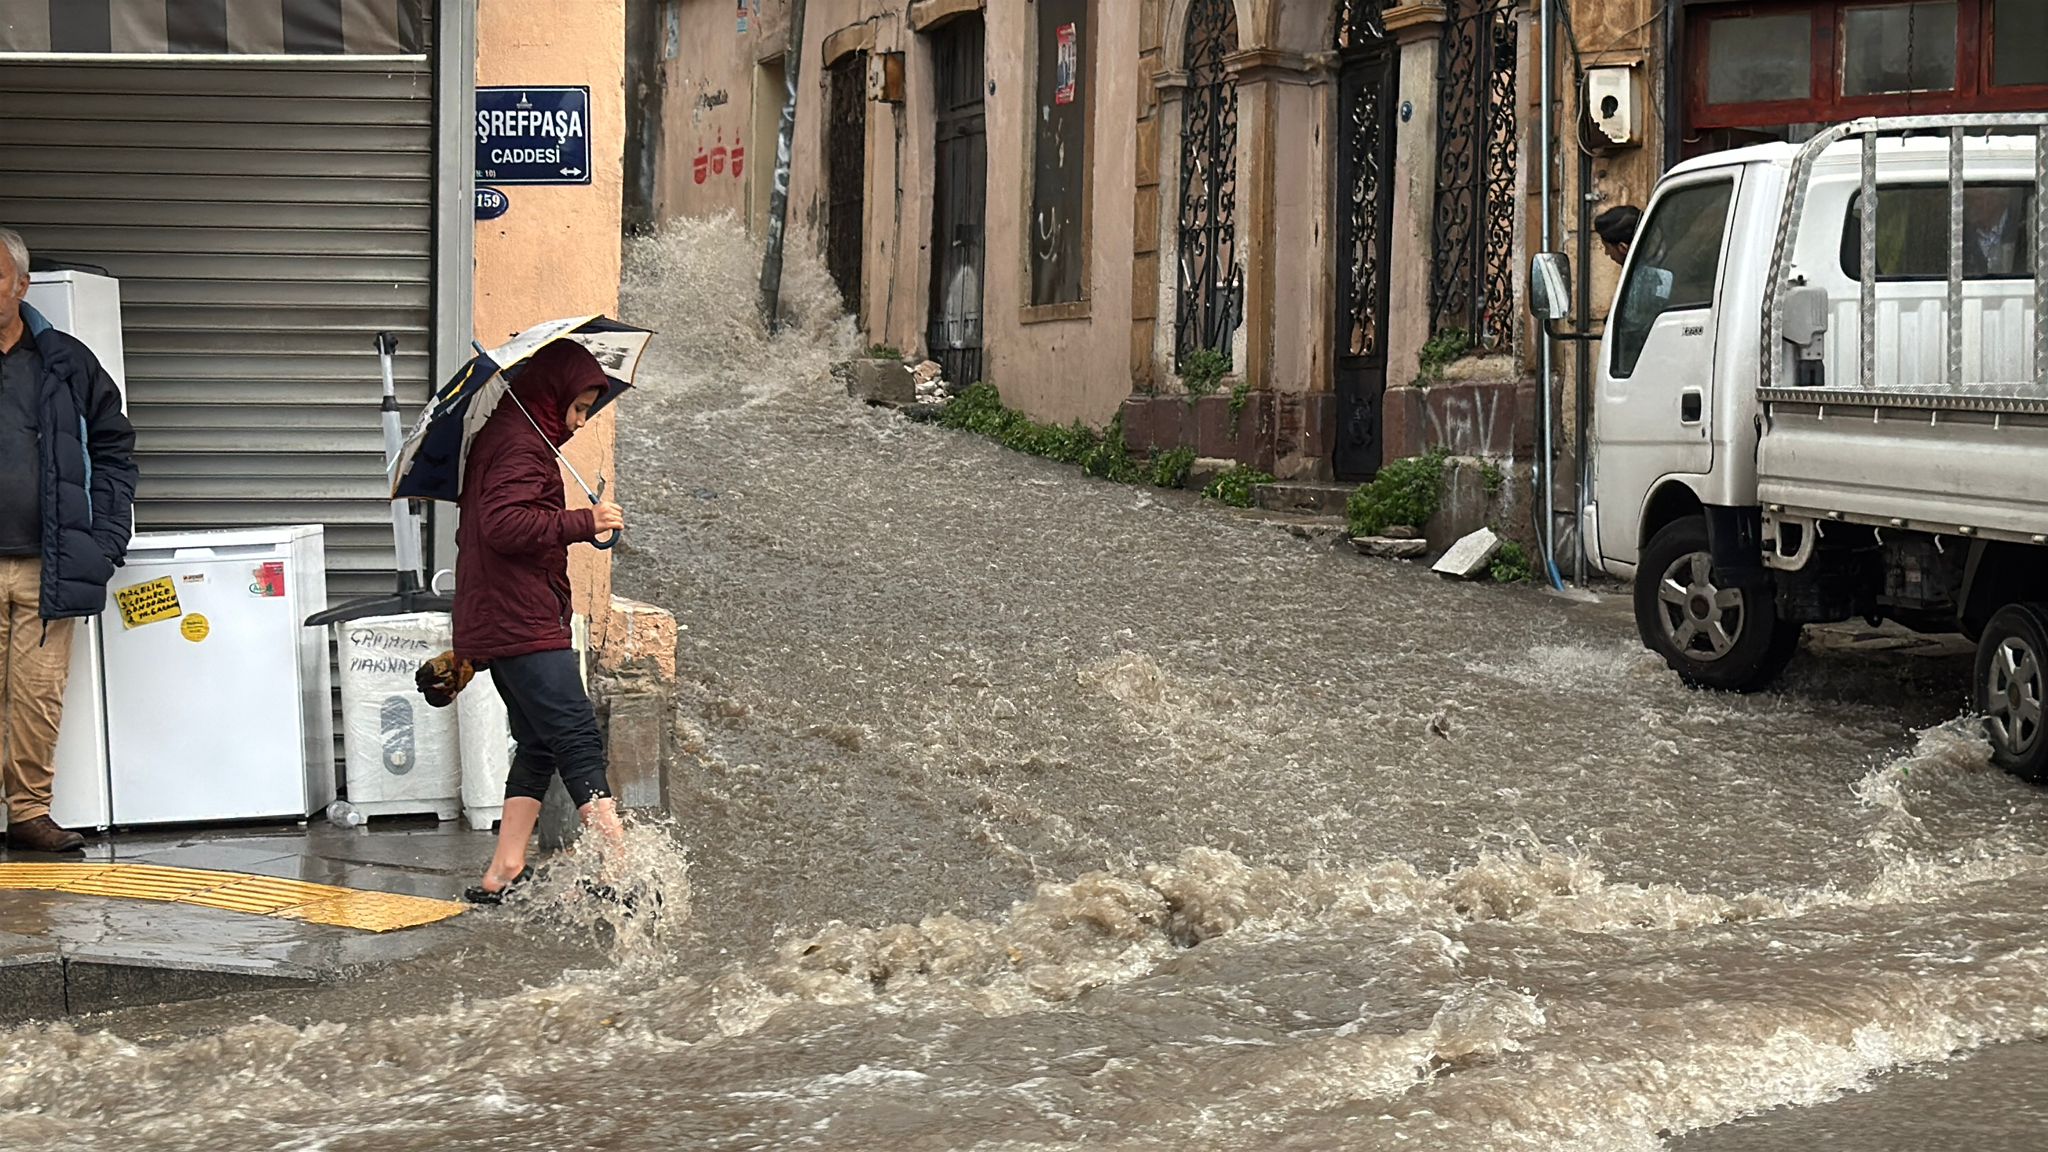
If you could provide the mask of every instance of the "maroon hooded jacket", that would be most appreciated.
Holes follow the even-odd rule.
[[[551,447],[566,443],[572,437],[565,420],[572,401],[584,391],[612,387],[592,353],[566,338],[549,343],[528,360],[514,378],[510,393],[524,404],[534,423],[507,396],[476,436],[469,451],[461,495],[454,621],[456,655],[476,663],[571,647],[571,594],[567,558],[568,545],[596,538],[593,509],[566,509],[564,479]]]

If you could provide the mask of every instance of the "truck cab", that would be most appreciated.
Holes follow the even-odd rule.
[[[2048,775],[2048,734],[2040,729],[2041,668],[2048,655],[2048,345],[2048,252],[2034,242],[2048,212],[2048,115],[2002,114],[1861,120],[1827,129],[1804,145],[1770,144],[1700,157],[1673,168],[1658,184],[1631,245],[1598,350],[1590,466],[1579,532],[1590,564],[1632,583],[1641,639],[1690,684],[1745,692],[1769,684],[1793,656],[1804,624],[1859,618],[1981,638],[1978,696],[2009,765]],[[1562,257],[1544,254],[1532,266],[1532,307],[1552,325],[1570,313]]]

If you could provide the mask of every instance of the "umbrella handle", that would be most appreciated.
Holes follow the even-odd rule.
[[[585,494],[593,506],[602,502],[607,483],[605,477],[600,474],[597,480],[595,492],[586,489]],[[601,551],[609,551],[619,543],[622,533],[618,530],[612,530],[608,539],[592,540],[593,546]]]

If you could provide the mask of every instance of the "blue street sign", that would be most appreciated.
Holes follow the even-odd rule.
[[[475,219],[479,221],[493,220],[505,215],[509,208],[510,201],[506,194],[498,189],[480,186],[476,189],[475,212]]]
[[[478,181],[501,185],[590,185],[590,89],[586,86],[513,86],[478,88],[476,95],[476,174]]]

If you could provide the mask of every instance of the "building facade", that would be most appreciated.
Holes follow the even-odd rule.
[[[337,600],[391,590],[395,558],[379,414],[381,383],[374,334],[397,335],[396,383],[408,420],[472,353],[472,337],[488,345],[545,318],[617,310],[624,113],[624,0],[579,0],[572,23],[553,0],[220,0],[208,6],[153,0],[26,0],[0,7],[0,136],[12,158],[0,171],[0,223],[23,232],[38,263],[101,269],[120,280],[127,392],[142,473],[136,523],[143,532],[311,523],[325,525],[330,596]],[[475,132],[478,85],[587,86],[590,172],[583,182],[507,189],[508,210],[488,223],[476,219]],[[610,602],[604,555],[577,549],[578,607],[594,615]],[[609,419],[571,446],[585,474],[611,472]],[[430,564],[453,567],[453,509],[438,507]]]
[[[956,379],[995,382],[1008,402],[1042,419],[1102,424],[1118,418],[1139,450],[1186,446],[1289,476],[1365,479],[1385,460],[1449,442],[1458,451],[1506,458],[1528,440],[1516,263],[1527,191],[1519,119],[1531,16],[1523,8],[1475,0],[1396,7],[1356,0],[811,0],[801,43],[791,184],[791,234],[821,251],[871,342],[931,355]],[[789,39],[787,0],[645,0],[627,18],[663,44],[700,46],[649,64],[632,150],[647,154],[640,219],[732,212],[760,224]],[[1414,388],[1424,346],[1461,337],[1481,355],[1454,380]],[[1209,374],[1224,371],[1213,395],[1189,395],[1182,362],[1206,349]],[[734,147],[744,146],[751,178],[732,171]]]
[[[871,341],[942,360],[955,380],[984,379],[1040,420],[1120,421],[1131,445],[1145,452],[1185,446],[1292,478],[1363,481],[1387,461],[1439,448],[1547,477],[1568,531],[1580,462],[1589,452],[1594,363],[1581,344],[1547,341],[1524,316],[1527,259],[1544,246],[1570,254],[1587,320],[1604,316],[1619,273],[1592,234],[1592,219],[1614,205],[1646,206],[1660,173],[1686,156],[1760,140],[1804,138],[1825,122],[1862,114],[2048,108],[2048,17],[2030,0],[1558,0],[1548,28],[1534,0],[810,0],[799,65],[791,190],[791,235],[823,253]],[[646,20],[684,50],[659,98],[665,126],[649,174],[647,220],[722,210],[761,219],[789,41],[787,0],[645,0]],[[747,176],[732,159],[743,140]]]

